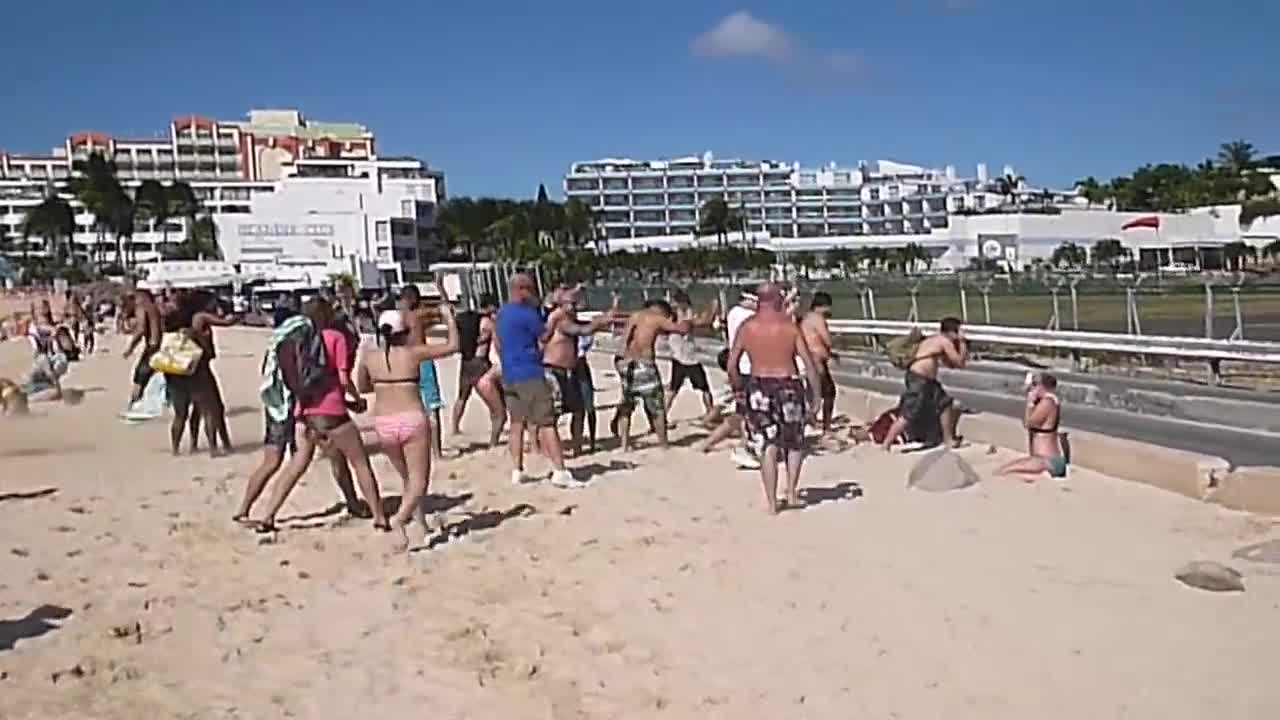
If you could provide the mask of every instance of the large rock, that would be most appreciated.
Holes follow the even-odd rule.
[[[931,451],[919,460],[909,473],[907,486],[930,492],[943,492],[965,488],[978,483],[980,478],[976,471],[960,455],[947,449]]]
[[[1195,561],[1183,566],[1175,574],[1175,578],[1187,585],[1200,589],[1215,592],[1234,592],[1245,591],[1241,573],[1223,564],[1210,561]]]

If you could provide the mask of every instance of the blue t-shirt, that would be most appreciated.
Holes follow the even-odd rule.
[[[542,353],[538,343],[545,329],[545,322],[538,308],[521,303],[507,303],[500,308],[496,321],[496,331],[499,342],[503,382],[516,383],[543,378]]]

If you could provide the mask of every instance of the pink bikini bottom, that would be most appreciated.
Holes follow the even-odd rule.
[[[428,423],[426,415],[420,411],[410,411],[397,414],[374,416],[374,427],[377,434],[383,444],[394,445],[403,445]]]

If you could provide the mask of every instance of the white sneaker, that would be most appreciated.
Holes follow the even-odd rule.
[[[533,481],[523,470],[513,470],[511,473],[511,481],[512,485],[519,486]]]
[[[732,452],[731,457],[737,468],[747,470],[756,470],[760,469],[761,465],[759,461],[747,451],[740,447]]]
[[[582,480],[575,478],[569,470],[556,470],[551,475],[550,482],[557,487],[567,489],[576,489],[585,488],[588,483]]]

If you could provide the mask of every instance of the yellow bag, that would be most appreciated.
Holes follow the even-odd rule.
[[[150,359],[149,364],[153,370],[168,375],[188,376],[194,373],[203,355],[203,350],[186,332],[176,331],[163,334],[160,347]]]

